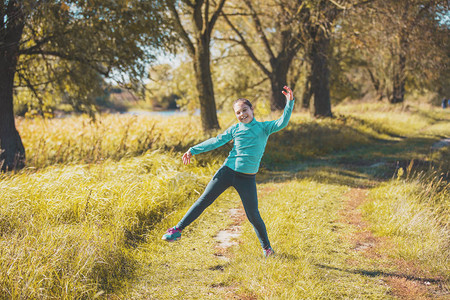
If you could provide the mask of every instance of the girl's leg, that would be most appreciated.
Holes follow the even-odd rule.
[[[231,185],[232,181],[232,170],[227,167],[223,167],[218,170],[209,183],[206,188],[203,194],[199,198],[191,207],[185,215],[181,220],[176,226],[181,231],[199,217],[202,212],[217,199],[217,197],[225,191]]]
[[[237,173],[235,180],[233,185],[239,194],[241,198],[247,217],[253,226],[257,236],[261,244],[264,249],[268,249],[270,245],[265,224],[260,215],[258,208],[258,203],[255,176],[242,174]]]

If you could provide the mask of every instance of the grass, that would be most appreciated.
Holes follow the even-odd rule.
[[[364,205],[363,210],[367,218],[373,223],[372,230],[377,235],[391,238],[397,246],[393,249],[388,249],[394,256],[398,256],[410,261],[420,262],[435,274],[440,274],[450,280],[450,274],[450,183],[442,181],[442,177],[437,176],[431,177],[422,174],[405,179],[400,178],[381,185],[370,192],[372,200]]]
[[[95,121],[86,116],[77,116],[59,119],[18,119],[17,126],[26,149],[27,164],[29,168],[41,168],[57,164],[100,163],[109,159],[116,160],[141,155],[150,150],[162,150],[166,151],[175,150],[180,151],[185,145],[198,143],[204,136],[197,133],[201,131],[198,123],[186,117],[179,117],[175,119],[160,117],[121,115],[99,115]],[[183,134],[179,131],[183,127]]]
[[[241,205],[236,192],[229,189],[200,218],[186,229],[180,242],[168,245],[160,239],[163,232],[179,220],[202,191],[227,154],[229,146],[196,157],[191,165],[183,167],[180,156],[188,147],[206,138],[200,131],[198,117],[160,117],[101,115],[95,123],[82,116],[51,120],[19,119],[17,123],[27,151],[28,168],[16,173],[0,174],[0,298],[77,299],[226,299],[236,297],[240,299],[334,299],[338,298],[371,299],[396,298],[394,291],[384,280],[392,274],[407,281],[412,276],[395,263],[399,259],[418,266],[418,276],[434,279],[448,291],[449,271],[449,217],[448,148],[430,152],[430,146],[439,139],[450,136],[449,113],[435,109],[412,106],[407,107],[363,104],[343,104],[335,108],[337,118],[330,120],[313,120],[303,113],[295,113],[288,128],[271,136],[261,170],[257,177],[261,211],[277,256],[263,260],[258,241],[250,224],[245,219],[238,245],[226,250],[227,260],[219,255],[214,235],[232,224],[228,211]],[[371,256],[356,250],[348,237],[359,230],[342,219],[346,198],[354,188],[368,190],[368,200],[359,208],[372,233],[378,238],[389,241],[375,249],[376,255]],[[233,124],[233,115],[220,115],[222,125]],[[274,119],[276,115],[260,115],[259,120]]]
[[[1,298],[33,298],[50,297],[70,299],[84,297],[91,298],[101,291],[107,293],[121,287],[126,281],[131,279],[135,270],[136,261],[131,254],[133,248],[146,239],[144,234],[162,221],[173,210],[186,205],[185,201],[197,196],[191,186],[204,186],[203,175],[192,172],[180,172],[181,163],[170,156],[157,152],[151,152],[143,156],[118,162],[109,161],[98,165],[78,165],[43,169],[31,174],[23,173],[9,176],[0,182],[2,192],[0,214],[1,249],[0,272]]]

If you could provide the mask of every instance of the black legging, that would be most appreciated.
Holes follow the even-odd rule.
[[[237,172],[226,166],[222,166],[215,174],[207,186],[204,192],[196,202],[192,206],[176,227],[181,230],[182,230],[198,218],[203,211],[210,205],[228,188],[232,186],[237,190],[242,202],[248,219],[251,223],[263,248],[267,249],[270,245],[265,225],[259,213],[255,175],[251,175]]]

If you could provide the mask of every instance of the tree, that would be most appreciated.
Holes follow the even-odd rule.
[[[225,19],[236,36],[223,39],[237,43],[243,47],[251,59],[269,79],[271,83],[271,105],[273,110],[283,108],[286,103],[279,91],[288,81],[288,72],[292,73],[288,84],[294,86],[299,76],[290,69],[293,61],[300,52],[305,56],[303,60],[309,62],[311,72],[306,77],[303,99],[303,106],[308,106],[309,100],[313,95],[314,102],[311,111],[314,116],[321,117],[332,116],[329,86],[329,48],[331,35],[335,21],[340,12],[346,9],[345,4],[350,8],[353,3],[352,1],[339,1],[344,4],[339,4],[335,1],[328,0],[314,1],[289,1],[285,0],[273,1],[244,0],[245,7],[241,6],[236,2],[234,6],[225,10]],[[265,51],[258,51],[261,47]]]
[[[307,42],[306,47],[307,59],[310,64],[310,73],[308,77],[310,84],[305,90],[303,101],[304,106],[308,105],[309,98],[313,97],[313,104],[310,108],[311,114],[316,117],[332,117],[330,91],[330,63],[333,52],[331,48],[331,42],[335,35],[336,28],[343,17],[347,15],[349,11],[353,11],[358,7],[363,7],[372,0],[346,0],[342,1],[326,0],[319,1],[312,1],[308,4],[310,16],[305,26],[307,38],[305,38]]]
[[[16,129],[13,108],[13,93],[14,77],[18,60],[19,44],[24,28],[24,14],[23,9],[17,1],[1,1],[1,7],[0,24],[2,31],[0,37],[0,105],[0,158],[1,170],[17,168],[23,167],[25,159],[25,150],[19,134]]]
[[[390,49],[392,60],[392,92],[389,98],[390,103],[398,103],[404,101],[406,80],[408,71],[407,60],[414,61],[411,51],[414,46],[413,42],[418,40],[419,36],[414,36],[420,27],[430,29],[429,21],[434,19],[433,8],[439,1],[426,0],[410,1],[401,0],[403,1],[396,1],[395,4],[382,1],[376,1],[379,16],[388,14],[391,18],[387,19],[383,18],[385,22],[384,25],[389,31],[391,36],[394,36]],[[426,31],[419,30],[421,33]]]
[[[436,84],[442,74],[448,73],[449,64],[448,49],[448,35],[449,28],[440,23],[439,15],[444,15],[448,12],[449,6],[448,1],[442,0],[422,0],[408,1],[404,0],[398,1],[374,0],[363,10],[358,10],[349,18],[348,23],[343,25],[348,33],[347,37],[358,50],[362,60],[360,66],[365,69],[376,93],[378,99],[387,98],[390,103],[402,103],[408,90],[428,88],[437,92],[444,89],[441,84]]]
[[[244,0],[242,7],[237,0],[232,6],[227,8],[224,14],[224,18],[230,29],[234,32],[234,36],[230,35],[221,39],[225,41],[230,41],[241,45],[249,57],[259,68],[266,77],[270,80],[271,86],[271,106],[272,110],[283,109],[286,103],[285,98],[280,92],[287,83],[288,72],[292,62],[298,52],[302,47],[304,42],[302,34],[302,22],[306,13],[301,1],[279,1],[273,2]],[[263,48],[263,52],[258,50]]]
[[[25,151],[19,134],[16,129],[13,108],[14,88],[25,87],[30,90],[37,101],[41,101],[43,91],[50,89],[57,96],[65,95],[72,98],[74,104],[85,103],[87,104],[100,75],[106,77],[116,72],[129,74],[130,78],[140,77],[145,71],[145,62],[152,58],[151,50],[166,45],[167,39],[159,2],[131,0],[124,1],[76,0],[45,0],[37,1],[1,0],[0,5],[0,150],[1,171],[24,167],[25,161]]]
[[[196,83],[196,87],[200,104],[200,112],[203,131],[208,131],[219,128],[216,110],[216,106],[211,71],[211,55],[210,51],[212,32],[222,10],[226,0],[221,0],[214,6],[214,1],[206,0],[184,0],[180,1],[172,0],[166,0],[176,34],[180,37],[182,43],[185,47],[189,56],[192,60]],[[187,16],[187,20],[181,17]]]
[[[311,11],[310,21],[307,26],[307,32],[309,35],[309,44],[307,50],[309,61],[311,65],[311,71],[310,78],[311,82],[310,87],[311,91],[310,94],[313,95],[313,104],[310,108],[312,115],[316,117],[332,117],[331,109],[330,88],[330,76],[329,57],[331,53],[330,48],[330,38],[333,25],[342,7],[334,2],[326,0],[321,0],[314,3],[315,7],[309,11]]]

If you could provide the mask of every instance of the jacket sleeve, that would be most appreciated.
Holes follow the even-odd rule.
[[[220,133],[217,137],[211,138],[201,143],[194,146],[189,149],[189,150],[193,156],[194,155],[202,153],[213,150],[220,147],[233,139],[233,135],[234,129],[236,125],[234,125],[225,130],[221,135]]]
[[[265,122],[266,133],[269,135],[282,129],[287,126],[291,116],[294,104],[294,100],[288,100],[282,115],[279,119],[271,121]]]

